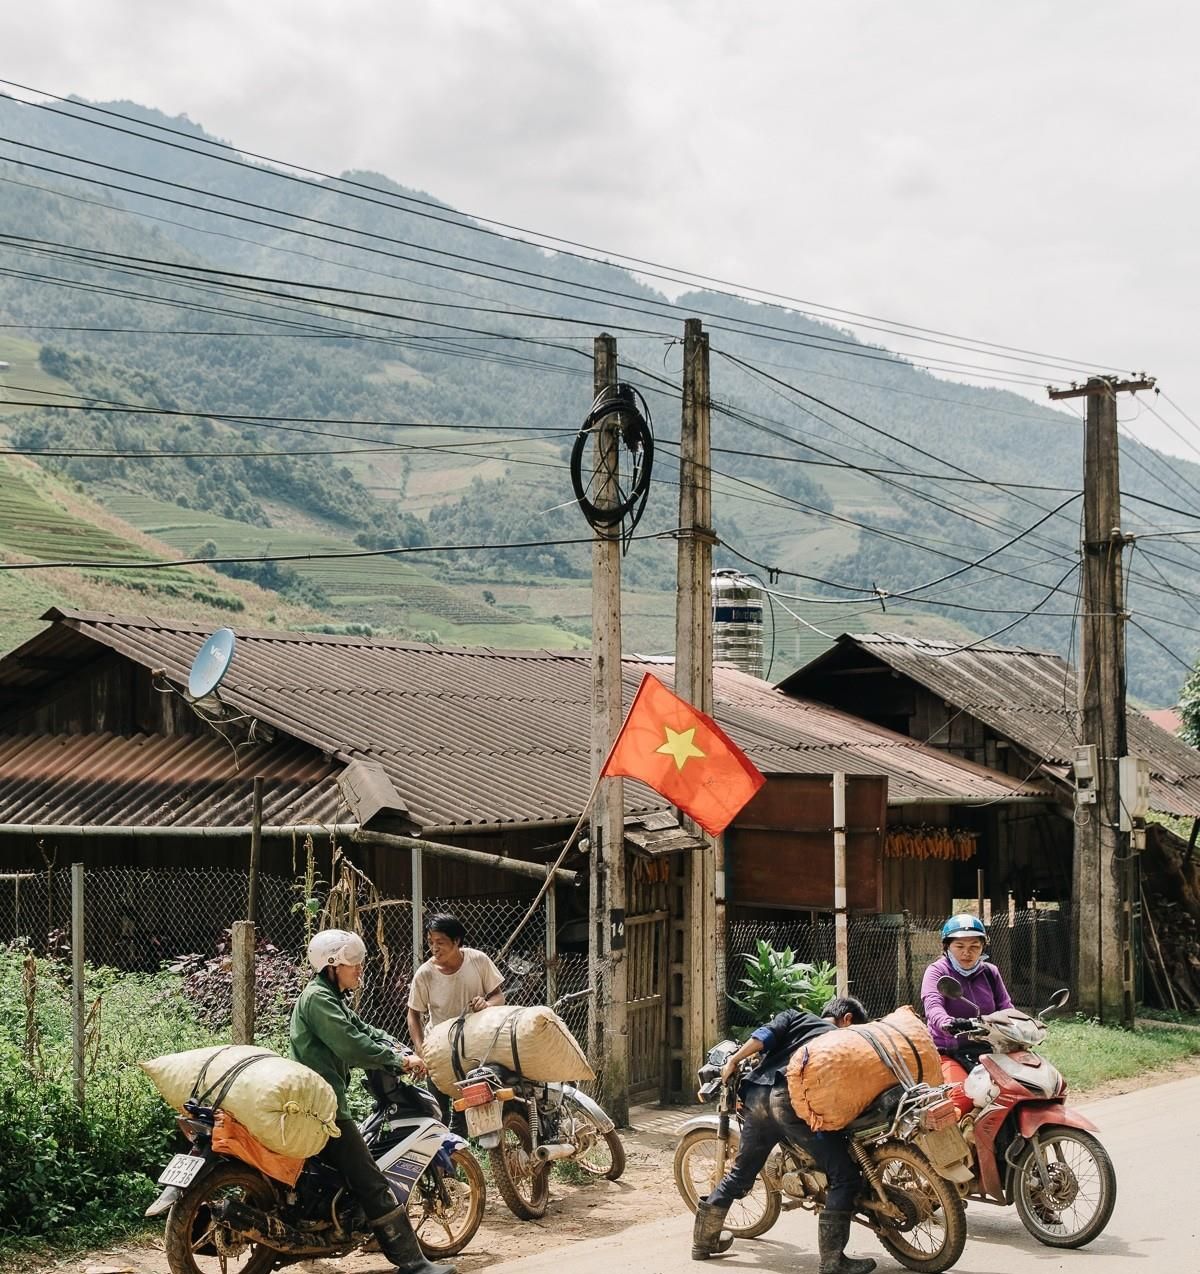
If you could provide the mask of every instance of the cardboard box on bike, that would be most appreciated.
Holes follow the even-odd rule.
[[[447,1095],[457,1095],[456,1079],[478,1065],[492,1063],[516,1071],[528,1079],[540,1082],[571,1082],[595,1079],[595,1074],[565,1022],[547,1006],[495,1006],[434,1026],[426,1032],[423,1053],[432,1081]],[[456,1074],[455,1057],[460,1068]]]
[[[204,1048],[165,1056],[139,1063],[163,1098],[174,1108],[181,1110],[188,1099],[225,1110],[270,1151],[300,1160],[318,1154],[330,1136],[337,1136],[336,1120],[337,1098],[330,1084],[309,1068],[266,1049],[244,1044]]]
[[[885,1056],[900,1073],[910,1075],[914,1081],[935,1084],[943,1083],[939,1057],[928,1029],[911,1008],[905,1006],[874,1022],[822,1033],[797,1050],[788,1064],[787,1079],[792,1108],[815,1131],[842,1129],[866,1109],[880,1094],[900,1081]]]

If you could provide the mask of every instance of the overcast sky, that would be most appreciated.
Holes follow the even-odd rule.
[[[1143,0],[824,2],[558,0],[39,0],[4,27],[0,75],[57,93],[132,100],[192,119],[242,147],[323,169],[371,168],[471,212],[797,297],[1113,368],[1146,369],[1193,420],[1200,422],[1200,371],[1195,360],[1198,198],[1197,5]],[[1160,399],[1156,407],[1188,440],[1177,439],[1148,411],[1125,399],[1121,414],[1138,437],[1197,459],[1200,433]]]

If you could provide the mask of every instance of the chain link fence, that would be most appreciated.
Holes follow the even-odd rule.
[[[226,1027],[230,1022],[232,995],[228,965],[232,925],[246,917],[249,885],[248,872],[235,870],[106,868],[86,871],[84,889],[85,956],[88,964],[135,972],[153,972],[168,966],[187,976],[205,974],[205,1015],[209,1026]],[[355,900],[369,961],[360,1008],[368,1020],[407,1040],[407,993],[414,971],[414,932],[411,900],[375,898],[365,881]],[[71,914],[71,875],[69,870],[55,869],[38,872],[0,872],[0,945],[20,942],[36,954],[64,958],[70,954]],[[283,876],[259,875],[256,932],[259,977],[269,965],[275,991],[297,980],[278,975],[279,966],[295,968],[301,981],[306,975],[306,945],[319,923],[319,913],[306,903],[303,883]],[[575,988],[577,956],[565,958],[568,985],[556,991],[558,963],[547,944],[547,909],[543,903],[524,926],[511,951],[529,970],[517,976],[504,967],[506,993],[513,1003],[545,1003],[548,991],[558,995]],[[423,911],[425,919],[443,911],[456,915],[467,928],[467,943],[495,957],[529,907],[530,898],[507,895],[427,899]],[[581,1042],[586,1040],[586,1002],[582,1003]],[[572,1030],[578,1025],[579,1013],[572,1005]]]
[[[925,967],[941,955],[940,931],[946,917],[919,917],[904,913],[851,917],[848,924],[849,992],[861,1000],[872,1018],[884,1014],[904,1003],[920,1008],[920,986]],[[1071,984],[1071,925],[1068,907],[1032,906],[994,914],[989,924],[990,956],[1002,973],[1015,1005],[1031,1011],[1045,1006],[1053,989]],[[835,927],[832,917],[737,921],[728,925],[727,992],[738,995],[748,956],[752,956],[760,939],[778,950],[790,947],[799,961],[835,963]],[[734,1022],[741,1024],[734,1009]]]

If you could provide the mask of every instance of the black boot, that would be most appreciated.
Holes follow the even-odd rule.
[[[704,1260],[728,1251],[734,1241],[732,1235],[722,1232],[722,1224],[728,1210],[728,1205],[722,1207],[709,1204],[706,1198],[698,1201],[696,1212],[691,1253],[692,1260]]]
[[[852,1215],[850,1211],[821,1211],[818,1221],[819,1274],[871,1274],[877,1263],[871,1258],[850,1258],[845,1255],[845,1247],[849,1240]]]
[[[371,1223],[383,1255],[403,1274],[457,1274],[457,1267],[433,1264],[425,1258],[404,1207],[400,1207]]]

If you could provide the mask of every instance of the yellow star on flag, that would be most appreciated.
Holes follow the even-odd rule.
[[[706,754],[694,745],[695,726],[678,733],[667,726],[664,726],[667,741],[655,749],[656,753],[671,755],[675,763],[677,770],[681,771],[688,760],[693,757],[704,758]]]

